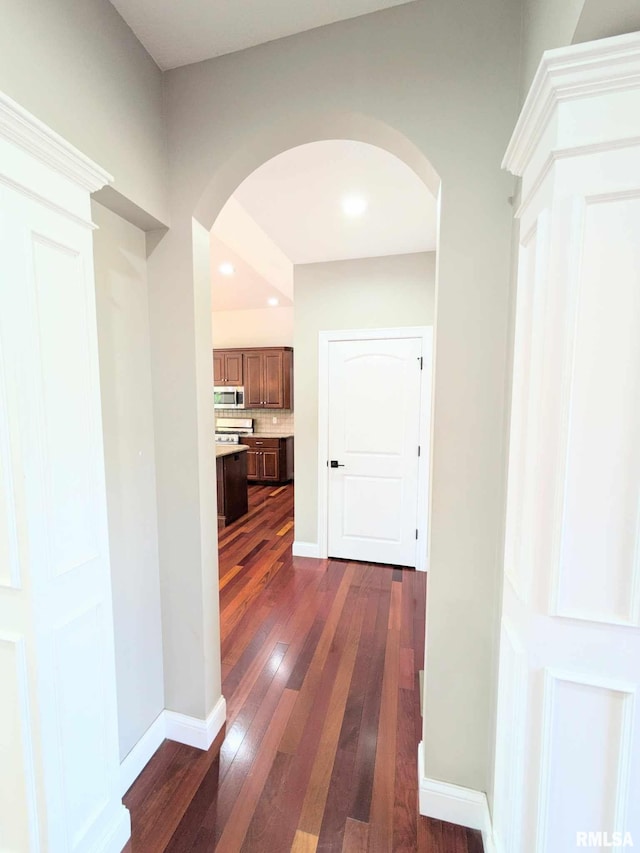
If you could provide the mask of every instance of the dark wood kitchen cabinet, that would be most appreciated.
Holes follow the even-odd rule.
[[[244,380],[245,396],[245,407],[250,409],[261,408],[284,409],[292,409],[293,361],[293,350],[289,348],[264,348],[266,349],[246,350],[244,354],[245,364],[245,376]]]
[[[293,437],[254,437],[242,436],[242,443],[249,447],[247,454],[247,480],[252,481],[280,484],[288,482],[293,479]]]
[[[221,350],[213,350],[213,386],[243,386],[245,393],[245,409],[278,409],[291,410],[293,406],[293,349],[289,347],[272,347],[270,348],[256,348]]]
[[[244,450],[216,458],[218,521],[224,525],[229,524],[248,512],[247,473],[248,451]]]
[[[227,351],[221,350],[213,350],[213,382],[214,386],[242,386],[244,381],[244,353],[236,350]]]

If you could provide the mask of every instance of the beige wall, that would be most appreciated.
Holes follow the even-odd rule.
[[[214,311],[212,315],[213,343],[215,348],[266,346],[293,346],[294,307],[286,307],[225,311]]]
[[[635,0],[590,0],[584,0],[584,4],[572,43],[578,43],[628,33],[640,31],[640,4]]]
[[[114,617],[120,750],[121,761],[164,708],[164,697],[156,493],[154,429],[152,407],[147,276],[144,233],[94,201],[91,212],[98,229],[94,235],[94,249],[100,370]]]
[[[162,102],[162,74],[111,4],[105,0],[2,0],[0,16],[0,89],[64,137],[114,176],[114,186],[125,198],[161,222],[167,222],[167,164]]]
[[[524,0],[523,11],[523,42],[521,90],[523,99],[527,92],[544,51],[550,49],[565,46],[571,44],[582,11],[586,0]]]
[[[294,266],[294,293],[296,316],[294,342],[295,365],[294,390],[296,420],[295,461],[296,480],[295,503],[295,538],[297,542],[318,543],[317,516],[318,388],[318,332],[323,331],[433,325],[434,316],[435,280],[435,253],[424,253]]]
[[[418,2],[405,5],[166,73],[165,86],[171,180],[171,230],[149,258],[158,462],[162,579],[199,578],[216,570],[197,561],[192,551],[193,529],[205,518],[196,489],[185,489],[185,471],[197,470],[201,479],[209,463],[198,458],[197,436],[205,425],[195,423],[194,295],[193,216],[209,229],[232,191],[255,167],[286,148],[321,138],[363,139],[400,155],[423,175],[427,158],[442,180],[437,308],[430,592],[428,605],[425,744],[426,772],[436,778],[485,791],[489,784],[496,634],[495,621],[501,578],[499,553],[504,499],[505,434],[504,429],[507,338],[513,181],[499,166],[515,122],[519,99],[520,6],[509,0]],[[175,642],[170,668],[183,679],[186,643]],[[296,400],[296,432],[303,432]],[[185,610],[181,618],[193,621],[195,613]]]

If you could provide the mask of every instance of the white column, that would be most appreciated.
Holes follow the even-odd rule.
[[[640,846],[640,585],[640,33],[548,52],[543,58],[507,152],[504,165],[522,179],[519,264],[497,742],[494,823],[495,845],[503,853],[562,853],[582,847],[626,849],[630,840]]]
[[[111,180],[107,174],[9,99],[0,94],[0,849],[10,851],[101,851],[119,853],[130,835],[129,816],[120,799],[115,673],[94,292],[90,194]]]

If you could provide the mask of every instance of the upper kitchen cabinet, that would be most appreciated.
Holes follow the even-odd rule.
[[[214,350],[213,355],[213,382],[214,386],[243,386],[244,378],[243,362],[244,356],[243,352],[234,350],[230,351]]]
[[[246,350],[244,354],[244,368],[245,407],[249,409],[263,408],[280,409],[292,409],[293,361],[293,350],[289,347]]]

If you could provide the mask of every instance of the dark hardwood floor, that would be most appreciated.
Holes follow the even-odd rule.
[[[250,513],[219,533],[223,692],[227,701],[227,726],[207,754],[166,740],[124,798],[132,816],[133,837],[126,849],[133,853],[177,853],[215,851],[268,853],[425,851],[429,853],[482,853],[480,833],[420,817],[417,810],[417,746],[421,733],[418,676],[423,661],[426,575],[372,564],[292,558],[293,487],[250,487]]]

